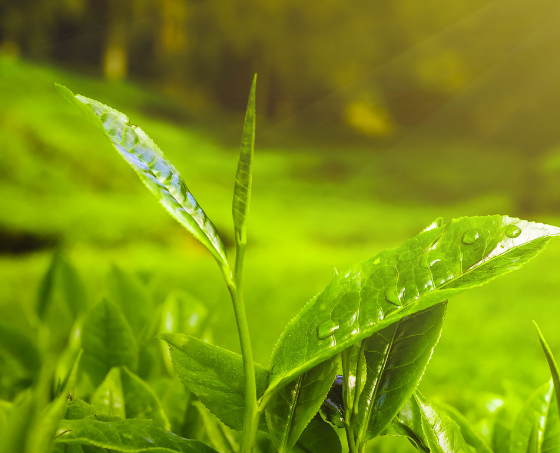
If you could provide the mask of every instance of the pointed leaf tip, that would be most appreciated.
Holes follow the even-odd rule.
[[[198,240],[210,251],[222,269],[229,267],[224,244],[216,228],[193,196],[180,174],[166,158],[154,142],[138,127],[130,124],[127,116],[116,110],[99,102],[81,95],[76,95],[67,88],[55,83],[55,89],[66,99],[83,113],[112,143],[114,147],[136,172],[140,179],[172,216],[177,220]]]

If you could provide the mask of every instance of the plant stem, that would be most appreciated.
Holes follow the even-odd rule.
[[[352,408],[348,406],[351,402],[350,393],[350,350],[348,349],[342,353],[343,379],[343,392],[345,392],[344,397],[343,397],[345,414],[344,419],[344,424],[350,453],[358,453],[355,441],[351,420]]]
[[[246,316],[244,303],[242,295],[242,273],[246,243],[243,239],[236,235],[236,257],[233,278],[230,276],[229,271],[223,268],[222,270],[232,299],[242,354],[245,379],[245,405],[243,425],[240,453],[251,453],[254,447],[260,413],[258,411],[255,373],[251,343],[249,329]]]

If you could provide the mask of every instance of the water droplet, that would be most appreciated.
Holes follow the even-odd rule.
[[[464,234],[462,238],[462,240],[463,244],[470,245],[474,244],[479,237],[479,231],[476,229],[468,229]]]
[[[384,292],[386,301],[394,305],[399,306],[401,305],[399,297],[395,286],[390,286],[386,288],[385,293]]]
[[[521,229],[515,225],[511,224],[506,227],[505,232],[506,236],[510,238],[518,238],[521,233]]]
[[[415,252],[411,250],[406,250],[406,251],[399,255],[398,256],[398,261],[401,262],[407,262],[413,260],[416,256]]]
[[[339,328],[339,325],[335,324],[332,320],[330,320],[320,324],[317,328],[317,334],[319,339],[323,340],[328,338],[334,334]]]

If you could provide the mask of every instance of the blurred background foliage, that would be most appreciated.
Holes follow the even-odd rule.
[[[232,311],[213,259],[165,213],[99,133],[54,93],[54,81],[125,112],[155,140],[179,170],[228,243],[232,245],[231,196],[243,116],[253,72],[259,73],[257,146],[246,275],[246,296],[256,358],[266,366],[271,349],[283,328],[308,299],[330,282],[333,272],[406,240],[439,216],[503,214],[560,225],[560,59],[560,3],[549,0],[406,1],[262,0],[118,0],[0,0],[0,282],[0,324],[21,330],[31,325],[41,279],[56,249],[75,265],[86,286],[90,304],[110,294],[111,266],[122,269],[152,292],[154,307],[162,306],[170,290],[184,290],[208,308],[215,343],[238,351]],[[468,399],[479,393],[502,394],[516,381],[533,387],[547,378],[547,368],[530,321],[537,318],[553,350],[559,350],[558,310],[560,244],[552,243],[548,251],[520,272],[453,300],[444,333],[421,387],[428,396],[437,395],[460,408],[469,407]],[[72,322],[61,323],[61,338],[66,338]]]

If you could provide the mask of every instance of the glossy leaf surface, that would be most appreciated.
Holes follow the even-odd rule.
[[[182,438],[165,430],[151,420],[136,419],[109,421],[102,421],[95,419],[84,419],[80,420],[65,420],[61,422],[57,435],[56,442],[73,445],[85,445],[99,447],[121,452],[138,453],[142,452],[155,453],[176,452],[189,453],[212,453],[216,451],[200,442]]]
[[[336,375],[339,362],[337,356],[320,364],[297,378],[294,382],[290,383],[272,397],[265,410],[267,424],[270,437],[279,453],[287,453],[293,448],[305,428],[317,413],[331,387]]]
[[[250,200],[252,180],[252,164],[254,152],[255,130],[255,97],[257,76],[255,75],[252,86],[248,103],[242,135],[241,150],[236,175],[232,210],[236,237],[242,242],[246,242],[246,218],[248,213]]]
[[[102,300],[91,309],[83,323],[82,344],[84,350],[83,363],[83,370],[89,374],[93,384],[97,386],[101,383],[111,368],[118,366],[127,366],[132,369],[136,368],[138,361],[138,346],[133,332],[120,310],[112,303],[107,300]]]
[[[138,127],[130,123],[127,116],[99,102],[80,95],[75,95],[66,87],[55,84],[55,89],[68,101],[79,108],[93,124],[109,138],[115,148],[133,168],[143,182],[172,216],[178,220],[187,230],[207,248],[221,265],[227,267],[227,261],[225,247],[215,227],[188,189],[182,177],[172,164],[168,161],[154,142]]]
[[[444,302],[408,316],[376,333],[362,342],[362,346],[367,364],[367,379],[359,400],[359,408],[353,424],[358,444],[360,445],[382,433],[413,393],[424,372],[442,332],[447,303]]]
[[[232,352],[204,342],[190,336],[181,334],[163,333],[157,336],[169,344],[171,357],[176,371],[185,386],[196,395],[209,410],[228,426],[241,431],[243,418],[245,388],[243,364],[241,356]],[[267,385],[268,373],[263,367],[255,363],[255,370],[257,389],[257,397],[262,396]],[[261,417],[261,424],[267,427]]]
[[[510,453],[545,452],[556,452],[560,451],[560,425],[558,413],[554,396],[554,386],[552,380],[535,391],[528,400],[518,416],[511,434],[510,447]]]
[[[432,405],[417,392],[414,397],[420,410],[422,428],[427,445],[432,453],[476,453],[475,449],[467,444],[458,425],[448,414]]]
[[[342,446],[339,438],[333,427],[321,419],[320,415],[316,415],[309,423],[300,437],[293,451],[305,453],[342,453]]]
[[[446,225],[424,231],[397,248],[387,250],[368,260],[356,264],[347,271],[338,275],[316,299],[310,301],[284,331],[274,350],[271,371],[270,392],[294,379],[298,375],[356,343],[406,316],[444,301],[468,289],[482,285],[498,276],[518,268],[541,251],[552,237],[560,233],[559,228],[501,216],[456,218]]]
[[[342,362],[342,390],[343,408],[351,413],[355,409],[357,413],[358,407],[354,408],[354,402],[356,399],[356,393],[360,394],[366,384],[367,374],[367,363],[364,354],[363,341],[351,346],[341,354]]]
[[[114,367],[107,375],[105,379],[92,396],[91,401],[92,405],[96,407],[99,413],[118,416],[122,418],[144,418],[153,420],[163,427],[169,429],[169,422],[159,400],[149,385],[125,367]]]

